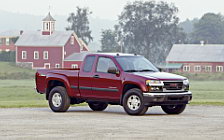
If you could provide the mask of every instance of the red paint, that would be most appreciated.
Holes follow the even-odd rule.
[[[44,68],[44,64],[46,63],[50,63],[50,67],[53,68],[55,67],[55,64],[60,64],[61,67],[62,65],[62,49],[64,48],[60,47],[25,47],[21,46],[17,48],[17,62],[29,62],[33,63],[33,68]],[[22,59],[22,51],[26,51],[27,53],[27,59]],[[39,59],[34,59],[34,51],[38,51],[39,53]],[[44,51],[48,51],[48,59],[44,59],[43,57],[43,53]]]
[[[10,39],[10,44],[8,45],[6,45],[5,38],[2,43],[1,45],[0,43],[0,51],[15,51],[16,49],[15,45]]]
[[[74,64],[77,64],[80,69],[82,62],[82,61],[64,61],[64,68],[72,68],[73,63]]]

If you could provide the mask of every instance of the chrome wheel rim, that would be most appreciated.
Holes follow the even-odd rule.
[[[58,93],[54,93],[53,97],[52,98],[52,102],[55,107],[59,107],[60,106],[62,102],[62,98],[60,94]]]
[[[134,110],[140,109],[139,108],[141,104],[141,101],[139,97],[135,95],[131,95],[128,99],[127,102],[127,106],[128,104],[129,109]]]

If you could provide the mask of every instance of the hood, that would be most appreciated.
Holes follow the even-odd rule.
[[[132,74],[140,76],[151,79],[162,80],[181,80],[188,79],[184,77],[179,75],[169,73],[163,72],[136,72],[132,73]]]

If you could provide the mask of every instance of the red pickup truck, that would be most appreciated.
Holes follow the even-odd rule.
[[[133,115],[140,115],[145,113],[149,107],[155,106],[159,106],[168,114],[178,114],[184,111],[186,106],[192,98],[192,94],[189,90],[189,82],[187,78],[178,75],[162,72],[159,71],[152,63],[142,56],[131,54],[109,53],[100,54],[99,52],[95,54],[88,54],[85,58],[83,63],[80,69],[41,69],[36,72],[36,91],[41,94],[46,94],[46,99],[48,100],[50,108],[55,112],[63,112],[67,111],[71,104],[77,104],[87,102],[90,108],[95,111],[103,111],[109,104],[114,105],[121,105],[128,114]]]

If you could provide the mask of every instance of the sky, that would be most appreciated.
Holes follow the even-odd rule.
[[[0,5],[0,10],[8,11],[10,12],[27,14],[36,15],[42,15],[40,16],[46,15],[50,8],[52,15],[67,15],[70,13],[75,11],[75,7],[79,6],[82,7],[87,7],[93,12],[92,15],[94,17],[113,20],[117,20],[118,15],[122,12],[123,7],[129,2],[132,2],[136,0],[5,0],[1,0]],[[192,19],[196,17],[200,18],[203,14],[209,12],[220,13],[224,14],[224,1],[222,0],[163,0],[169,3],[174,3],[179,9],[178,17],[179,17],[181,21],[183,21],[188,18]]]

